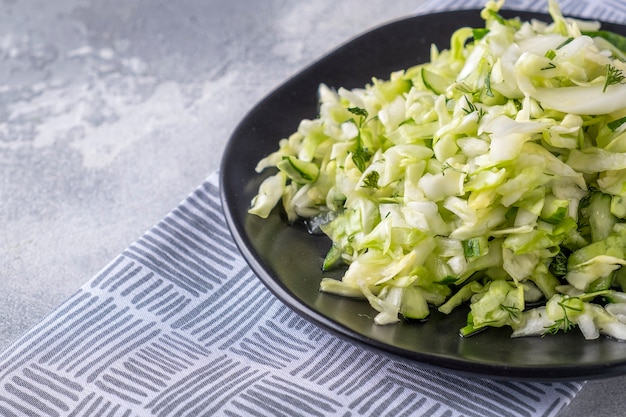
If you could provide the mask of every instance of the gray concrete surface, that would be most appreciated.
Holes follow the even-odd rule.
[[[176,1],[152,0],[1,0],[0,9],[0,233],[0,350],[5,348],[56,307],[152,225],[160,219],[218,167],[224,143],[243,115],[261,98],[288,77],[348,39],[380,24],[411,14],[423,0],[378,0],[365,2],[358,0],[301,2],[282,0],[271,1],[195,0]],[[562,416],[611,416],[623,414],[626,401],[622,394],[626,378],[590,382]]]

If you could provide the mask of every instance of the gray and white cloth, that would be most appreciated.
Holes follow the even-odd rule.
[[[456,375],[425,369],[418,364],[400,363],[350,344],[302,319],[276,299],[253,274],[234,245],[221,211],[217,173],[213,174],[171,213],[116,258],[55,311],[0,355],[0,415],[7,416],[285,416],[556,416],[582,388],[583,382],[550,383],[503,381]],[[596,1],[562,0],[564,14],[618,21],[626,16],[625,3],[614,0]],[[458,1],[447,0],[428,2],[418,13],[458,8]],[[508,1],[507,8],[545,11],[545,1]],[[484,1],[463,1],[463,8],[480,8]]]

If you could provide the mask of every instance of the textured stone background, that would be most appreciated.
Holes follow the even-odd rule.
[[[194,0],[175,1],[155,0],[1,0],[0,5],[0,249],[0,350],[8,345],[47,314],[174,207],[219,166],[222,149],[235,125],[255,103],[288,77],[347,40],[374,27],[411,14],[424,0],[357,0],[300,2],[283,0],[272,1]],[[567,411],[567,415],[617,415],[625,402],[621,391],[625,379],[589,383]]]
[[[349,38],[375,26],[411,13],[419,1],[371,1],[363,8],[361,1],[271,2],[217,0],[208,1],[112,0],[0,1],[0,230],[0,347],[4,347],[51,310],[160,219],[219,166],[221,152],[232,130],[248,110],[282,81]]]

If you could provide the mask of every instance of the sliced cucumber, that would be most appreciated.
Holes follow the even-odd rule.
[[[449,80],[442,76],[429,70],[424,66],[421,71],[421,74],[425,87],[437,94],[445,94],[448,87],[451,83]]]
[[[298,184],[313,182],[319,177],[319,168],[315,163],[303,161],[291,156],[285,156],[276,166],[290,178]]]
[[[596,242],[607,238],[611,233],[616,222],[616,218],[611,212],[611,196],[609,195],[598,192],[593,195],[589,207],[589,218],[592,241]]]

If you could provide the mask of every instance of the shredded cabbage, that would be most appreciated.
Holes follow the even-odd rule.
[[[388,80],[374,79],[365,87],[352,90],[319,86],[320,112],[315,120],[303,120],[294,134],[280,141],[280,148],[260,161],[256,170],[277,169],[261,186],[251,205],[250,213],[266,218],[278,204],[284,209],[291,223],[303,218],[315,224],[333,241],[322,268],[346,267],[342,280],[323,278],[319,289],[342,296],[364,298],[378,313],[373,321],[380,325],[398,322],[401,318],[426,319],[435,308],[444,315],[463,305],[469,305],[468,319],[459,330],[464,337],[489,327],[511,327],[512,337],[546,335],[578,327],[587,340],[603,334],[626,341],[626,193],[626,126],[625,37],[601,30],[599,24],[563,17],[556,1],[548,1],[552,23],[504,18],[499,12],[505,1],[488,1],[481,13],[484,28],[460,28],[451,35],[450,50],[431,48],[431,61],[391,74]]]

